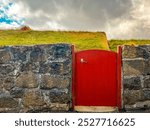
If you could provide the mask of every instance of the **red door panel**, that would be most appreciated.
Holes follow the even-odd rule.
[[[117,106],[117,53],[108,51],[93,50],[89,50],[87,51],[77,52],[75,55],[75,106]]]

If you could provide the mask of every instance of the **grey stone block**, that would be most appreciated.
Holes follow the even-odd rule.
[[[136,46],[127,46],[127,45],[123,47],[123,51],[122,56],[124,58],[131,58],[129,59],[137,58],[141,58],[148,59],[150,57],[150,53],[148,53],[144,47]]]
[[[37,106],[44,106],[45,105],[44,98],[40,90],[26,90],[22,99],[22,103],[25,107],[29,108],[32,107],[33,108]]]
[[[56,60],[64,58],[71,58],[71,45],[67,44],[54,44],[56,45],[51,45],[51,47],[47,48],[46,51],[49,56],[49,60]]]
[[[42,113],[57,112],[65,112],[69,111],[69,105],[67,104],[54,103],[50,103],[49,106],[43,107],[35,107],[34,109],[32,108],[26,109],[22,109],[21,112],[34,113]]]
[[[45,62],[46,60],[46,55],[44,49],[39,46],[35,46],[34,48],[33,46],[33,49],[30,54],[30,61],[33,62]]]
[[[147,101],[138,102],[134,105],[138,108],[150,108],[150,100],[145,100]]]
[[[143,75],[144,73],[145,65],[145,61],[143,60],[124,60],[123,63],[123,72],[124,76],[132,76]]]
[[[39,84],[38,77],[38,76],[31,71],[27,72],[29,71],[25,72],[24,72],[19,75],[16,79],[16,83],[15,81],[16,85],[16,87],[27,88],[37,88]]]
[[[46,75],[42,75],[41,78],[41,84],[40,88],[45,89],[60,88],[69,88],[70,86],[70,78],[67,78],[59,76],[54,76]]]
[[[7,77],[3,79],[1,80],[3,80],[3,84],[2,85],[3,89],[10,91],[14,86],[14,82],[15,78],[11,77]]]
[[[144,90],[144,96],[145,100],[150,100],[150,90]]]
[[[53,62],[49,64],[50,68],[50,73],[54,75],[57,75],[55,74],[59,75],[61,72],[60,73],[61,69],[62,67],[63,69],[63,63],[55,62]]]
[[[18,88],[16,87],[10,90],[10,95],[14,98],[22,98],[24,94],[25,90],[22,88]]]
[[[42,63],[40,64],[39,73],[44,74],[48,74],[48,73],[52,75],[71,75],[72,62],[70,58],[70,60],[68,59],[69,60],[65,60],[62,62],[57,61],[57,62],[54,61],[46,63]]]
[[[28,63],[23,63],[19,66],[21,66],[20,69],[21,72],[27,71],[31,71],[37,73],[39,73],[39,70],[40,66],[38,62],[26,62]]]
[[[18,107],[18,102],[11,97],[7,96],[4,96],[0,97],[0,108],[14,108]]]
[[[144,74],[146,75],[150,75],[150,57],[149,60],[145,61],[145,67]]]
[[[150,45],[148,44],[146,45],[140,45],[140,47],[144,49],[149,53],[150,53]]]
[[[63,89],[54,89],[50,91],[50,96],[49,94],[50,100],[52,103],[68,103],[70,100],[69,92],[68,94],[67,92],[62,90]]]
[[[10,64],[0,64],[0,76],[2,77],[12,75],[14,75],[14,71],[15,69],[14,65]]]
[[[49,63],[40,63],[39,69],[39,73],[42,74],[50,73],[51,68],[50,67]]]
[[[140,77],[127,77],[129,78],[125,78],[124,77],[123,82],[124,89],[135,90],[139,90],[142,86]]]
[[[139,90],[124,90],[124,105],[129,105],[134,104],[139,101],[141,101],[145,98],[144,97],[143,91]]]
[[[10,47],[10,51],[11,51],[13,57],[12,60],[18,62],[18,61],[23,62],[25,62],[27,59],[27,55],[29,55],[29,51],[33,50],[32,49],[31,47],[25,46],[18,46],[14,47]]]
[[[5,50],[1,51],[0,52],[0,64],[8,63],[11,59],[11,56],[9,52]]]
[[[146,88],[150,88],[150,76],[146,76],[145,78],[144,76],[144,87]]]

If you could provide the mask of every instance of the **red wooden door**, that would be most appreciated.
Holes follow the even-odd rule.
[[[117,53],[108,51],[96,50],[86,50],[88,51],[83,51],[75,53],[75,86],[74,91],[75,97],[75,101],[74,105],[77,106],[117,106],[117,58]]]

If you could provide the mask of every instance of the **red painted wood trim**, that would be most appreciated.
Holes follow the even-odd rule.
[[[121,85],[122,87],[122,81],[121,77],[122,73],[121,75],[122,71],[121,72],[122,68],[121,57],[122,50],[121,46],[118,46],[117,51],[118,51],[117,58],[117,103],[118,109],[121,109],[122,107],[122,90]]]
[[[109,50],[105,50],[95,49],[89,49],[91,50],[87,50],[77,51],[77,53],[89,52],[92,51],[90,52],[97,51],[105,52],[112,53],[117,53]]]
[[[75,101],[75,48],[73,44],[72,47],[72,107],[74,111]]]

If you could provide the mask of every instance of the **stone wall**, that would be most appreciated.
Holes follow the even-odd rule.
[[[71,103],[71,94],[72,60],[72,52],[71,45],[65,44],[54,44],[52,45],[47,45],[25,46],[16,46],[0,47],[0,112],[36,112],[67,111],[70,109]]]
[[[0,47],[0,112],[50,112],[69,111],[71,108],[72,95],[71,91],[72,83],[72,46],[67,44],[50,44],[48,45],[20,46],[14,46]],[[144,45],[142,46],[126,46],[122,47],[122,68],[123,72],[122,76],[123,86],[123,108],[128,112],[150,112],[150,45]]]
[[[150,112],[150,45],[144,45],[140,46],[124,46],[122,49],[122,54],[123,72],[123,102],[125,110],[131,112]]]

